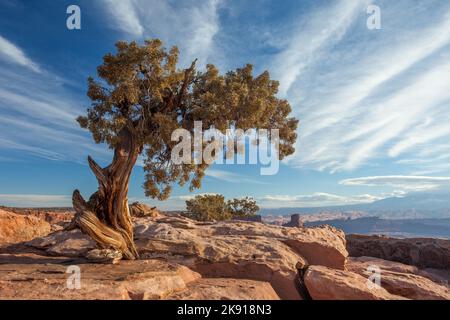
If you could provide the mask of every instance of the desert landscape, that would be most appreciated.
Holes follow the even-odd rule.
[[[131,205],[136,246],[141,260],[123,261],[119,252],[109,249],[99,249],[91,238],[79,230],[65,231],[75,212],[62,209],[16,209],[3,207],[0,211],[0,290],[2,299],[128,299],[239,300],[317,299],[350,300],[399,300],[403,299],[426,300],[450,300],[450,244],[449,240],[429,239],[397,239],[380,236],[346,235],[340,230],[326,225],[314,227],[286,227],[258,222],[236,220],[213,222],[194,221],[179,214],[161,212],[146,205],[136,203]],[[67,268],[75,264],[81,268],[81,288],[73,290],[67,286]],[[381,287],[368,286],[367,282],[372,273],[370,266],[377,266],[381,272]]]
[[[200,317],[256,316],[279,317],[282,310],[303,318],[305,306],[314,310],[314,317],[343,308],[343,315],[392,314],[377,306],[404,305],[435,311],[429,304],[447,307],[450,300],[450,23],[450,1],[435,0],[332,0],[252,0],[73,0],[1,0],[0,5],[0,301],[0,306],[17,303],[13,309],[41,313],[35,308],[19,308],[20,303],[34,304],[59,317],[76,310],[94,318],[77,304],[100,304],[101,318],[109,318],[106,312],[124,312],[123,318],[131,318],[129,311],[142,306],[145,316],[157,314]],[[46,301],[67,306],[64,314],[45,306]],[[353,312],[353,304],[366,304],[365,313]]]

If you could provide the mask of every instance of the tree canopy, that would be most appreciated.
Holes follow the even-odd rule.
[[[193,198],[186,201],[186,216],[193,219],[201,221],[224,220],[228,220],[234,218],[250,217],[255,215],[259,209],[255,200],[249,197],[242,198],[240,199],[236,198],[226,201],[223,195],[217,194],[205,194],[203,195],[198,195]]]
[[[139,154],[144,154],[144,169],[146,173],[144,187],[146,196],[164,200],[170,195],[172,183],[183,185],[189,181],[191,190],[201,186],[201,181],[208,164],[175,164],[171,161],[171,150],[177,142],[171,141],[171,133],[178,128],[183,128],[192,132],[194,128],[194,121],[202,121],[203,130],[213,127],[223,132],[232,127],[244,130],[256,128],[279,129],[279,155],[280,159],[293,153],[298,120],[289,116],[291,108],[287,100],[276,98],[279,83],[271,79],[267,71],[253,77],[253,68],[251,64],[223,74],[212,64],[208,64],[204,69],[198,70],[194,60],[188,69],[178,68],[179,49],[175,46],[166,51],[159,39],[152,39],[141,45],[135,42],[117,42],[117,54],[107,54],[98,68],[98,79],[88,78],[88,95],[93,102],[86,116],[80,116],[77,120],[83,128],[89,129],[97,143],[105,142],[113,149],[117,150],[124,140],[132,137],[134,147]]]

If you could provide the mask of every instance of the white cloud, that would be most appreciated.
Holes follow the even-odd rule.
[[[173,3],[168,1],[148,0],[102,0],[107,13],[112,14],[111,26],[118,28],[123,31],[134,36],[147,38],[154,37],[161,38],[167,46],[178,45],[182,51],[181,54],[182,64],[189,64],[193,59],[197,58],[203,63],[207,62],[215,48],[214,37],[219,31],[219,19],[218,12],[220,5],[220,1],[216,0],[197,1],[189,0]]]
[[[87,131],[80,128],[76,120],[77,116],[83,114],[88,103],[87,98],[85,106],[81,103],[82,99],[74,101],[63,87],[67,81],[51,73],[28,73],[20,68],[1,66],[0,89],[0,128],[0,148],[8,151],[20,151],[15,153],[14,158],[26,158],[29,154],[51,160],[66,160],[85,163],[87,152],[95,157],[108,158],[110,153],[104,146],[95,144]]]
[[[26,55],[23,50],[8,40],[0,35],[0,58],[14,64],[17,64],[27,68],[37,73],[41,73],[39,66],[29,58]]]
[[[65,195],[48,195],[26,194],[0,194],[0,205],[8,206],[13,207],[71,207],[71,196]]]
[[[343,180],[339,182],[341,185],[352,186],[360,186],[383,187],[387,186],[390,187],[399,188],[408,191],[421,191],[438,189],[443,187],[450,186],[450,177],[417,176],[412,176],[392,175],[390,176],[377,176],[363,177],[348,179]]]
[[[268,208],[285,207],[315,207],[332,206],[345,205],[374,202],[374,201],[382,199],[382,197],[366,194],[346,196],[327,193],[318,192],[313,194],[303,195],[268,195],[258,198],[258,203],[260,203],[262,207]]]
[[[104,8],[112,15],[115,21],[114,25],[121,30],[134,36],[143,36],[144,29],[140,21],[135,5],[136,1],[132,0],[102,0]]]
[[[238,174],[231,172],[221,170],[213,169],[208,169],[205,174],[207,176],[212,177],[216,179],[228,182],[236,183],[239,182],[251,183],[260,184],[266,184],[266,183],[250,178],[244,175]]]
[[[301,73],[316,62],[320,58],[326,58],[322,56],[328,50],[343,37],[351,24],[367,3],[365,0],[356,0],[354,1],[338,1],[329,7],[321,8],[312,13],[300,18],[291,38],[286,46],[273,60],[271,67],[274,78],[280,80],[280,93],[285,96],[293,84]]]
[[[334,47],[334,39],[330,39],[331,46],[324,45],[320,51],[321,64],[308,66],[292,85],[288,96],[300,120],[299,137],[295,155],[287,159],[289,165],[331,171],[349,171],[366,166],[376,165],[377,161],[391,158],[396,161],[414,154],[422,159],[431,159],[421,151],[437,147],[450,139],[448,104],[450,100],[450,92],[446,86],[450,78],[450,65],[441,51],[449,52],[450,34],[441,31],[450,29],[449,7],[434,16],[433,20],[410,19],[424,9],[416,6],[403,10],[407,2],[401,2],[397,5],[382,5],[382,17],[396,16],[396,23],[384,18],[381,31],[368,31],[361,27],[366,15],[358,15],[358,21]],[[420,165],[416,162],[415,169],[420,170]],[[291,66],[287,60],[286,67]]]

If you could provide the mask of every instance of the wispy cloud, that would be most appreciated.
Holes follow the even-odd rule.
[[[374,202],[383,198],[368,194],[346,196],[327,193],[312,193],[314,194],[300,195],[268,195],[258,198],[258,202],[264,207],[268,208],[275,207],[313,207],[332,206],[356,204]]]
[[[408,191],[417,191],[432,190],[450,186],[450,177],[417,176],[411,176],[394,175],[390,176],[377,176],[363,177],[348,179],[343,180],[339,182],[341,185],[352,186],[360,186],[383,187],[387,186],[390,187],[399,188]]]
[[[63,195],[49,195],[27,194],[0,194],[0,205],[15,207],[71,207],[71,196]]]
[[[120,30],[130,34],[134,36],[142,36],[144,32],[144,28],[141,24],[138,14],[136,5],[136,1],[132,0],[101,0],[106,11],[113,16],[115,22],[112,26],[116,27]]]
[[[11,151],[18,151],[12,158],[24,159],[31,155],[50,160],[66,160],[85,163],[86,154],[90,153],[95,156],[105,157],[108,153],[105,147],[94,143],[87,132],[79,127],[76,117],[84,112],[84,108],[89,104],[86,98],[86,105],[80,104],[81,99],[76,101],[64,86],[69,81],[49,72],[31,73],[17,64],[9,65],[1,64],[0,68],[2,75],[0,79],[0,125],[2,129],[0,133],[0,147],[6,156]]]
[[[112,14],[111,26],[135,37],[158,37],[165,41],[167,46],[177,44],[183,50],[182,63],[187,64],[197,57],[202,63],[207,62],[209,57],[215,48],[214,37],[220,30],[218,12],[220,5],[220,1],[216,0],[197,1],[189,0],[174,3],[169,1],[147,0],[102,0],[103,6],[108,14]]]
[[[7,39],[0,35],[0,58],[8,62],[13,64],[17,64],[27,68],[37,73],[41,73],[40,67],[27,56],[21,48],[17,46]]]
[[[423,159],[428,159],[422,151],[439,146],[450,138],[448,104],[450,100],[450,93],[445,85],[450,79],[450,65],[445,57],[450,43],[450,34],[441,31],[450,29],[450,6],[446,5],[436,11],[431,20],[419,19],[425,7],[404,2],[391,6],[383,2],[381,6],[382,17],[396,16],[396,20],[382,19],[382,30],[370,31],[365,28],[366,15],[359,13],[358,20],[336,46],[324,47],[321,51],[324,58],[322,64],[309,67],[294,82],[288,95],[294,106],[298,105],[297,114],[301,120],[297,153],[287,161],[293,166],[306,167],[330,171],[349,171],[366,166],[374,165],[377,161],[397,161],[413,154]],[[420,164],[416,163],[415,169],[419,170]]]
[[[339,42],[357,16],[363,9],[367,1],[355,0],[357,1],[338,1],[329,6],[319,8],[305,16],[301,17],[298,24],[293,31],[290,39],[285,47],[274,58],[271,67],[274,77],[280,81],[280,91],[282,95],[286,95],[293,84],[301,73],[308,68],[310,68],[330,50],[332,49],[333,45]]]
[[[213,169],[208,169],[205,174],[207,176],[220,180],[234,183],[241,182],[259,184],[266,184],[265,182],[259,181],[255,179],[250,178],[244,175],[238,174],[231,172],[221,170]]]

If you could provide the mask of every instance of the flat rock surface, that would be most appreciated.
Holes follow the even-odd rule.
[[[185,265],[206,277],[223,277],[249,279],[269,282],[282,299],[301,299],[297,289],[298,275],[298,268],[303,268],[310,264],[323,265],[344,270],[347,257],[344,234],[340,231],[328,226],[313,228],[289,228],[253,222],[230,221],[224,222],[199,222],[180,216],[161,216],[155,217],[135,218],[135,242],[143,259],[161,258]],[[77,229],[69,233],[64,231],[56,232],[46,237],[34,239],[26,245],[42,251],[46,254],[79,257],[84,257],[86,253],[95,248],[95,243]]]
[[[437,283],[424,276],[424,273],[420,271],[417,267],[405,265],[400,263],[374,258],[366,257],[350,258],[347,266],[348,270],[356,273],[368,278],[373,272],[368,268],[374,266],[379,268],[380,273],[381,287],[393,294],[400,295],[409,299],[422,300],[450,300],[450,293],[448,287]]]
[[[372,288],[367,285],[367,278],[353,272],[333,269],[322,266],[310,266],[305,273],[304,281],[310,295],[315,300],[387,300],[406,299],[392,294],[382,287],[376,287]]]
[[[93,264],[87,263],[80,259],[40,257],[32,254],[28,255],[18,255],[0,254],[0,299],[7,299],[105,299],[111,300],[122,299],[162,299],[177,291],[185,290],[190,282],[200,279],[200,275],[184,266],[157,260],[122,261],[116,265]],[[79,289],[77,288],[76,271],[79,270]]]

